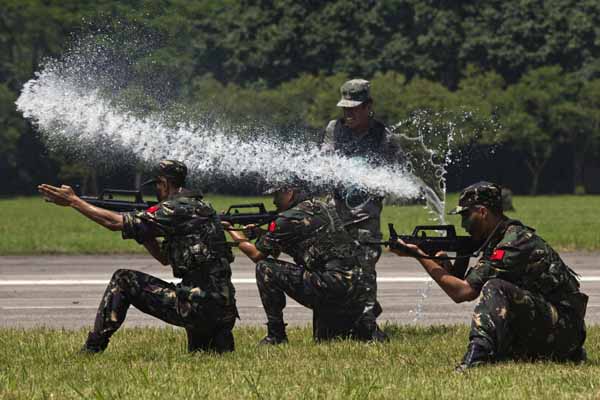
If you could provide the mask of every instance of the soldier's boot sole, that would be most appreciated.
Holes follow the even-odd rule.
[[[268,346],[281,345],[288,344],[288,340],[287,336],[281,337],[277,337],[268,335],[259,341],[259,346]]]

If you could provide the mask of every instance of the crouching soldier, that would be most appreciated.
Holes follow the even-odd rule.
[[[260,344],[278,344],[287,342],[283,313],[286,303],[286,294],[299,303],[313,310],[315,316],[313,330],[315,340],[349,337],[367,341],[384,339],[385,335],[379,329],[370,307],[371,291],[375,290],[375,275],[368,267],[368,260],[363,260],[365,251],[346,231],[333,205],[328,205],[316,199],[311,199],[308,194],[298,187],[289,187],[274,191],[274,202],[279,213],[278,218],[269,225],[268,230],[257,240],[256,245],[248,241],[243,232],[229,231],[233,239],[239,243],[240,250],[256,263],[256,278],[261,300],[267,316],[268,333]],[[294,263],[276,259],[283,252],[293,258]]]
[[[531,359],[542,358],[567,361],[582,362],[587,358],[583,346],[586,336],[584,319],[588,297],[579,290],[578,277],[549,245],[530,228],[518,221],[507,218],[503,213],[501,190],[499,186],[486,182],[480,182],[463,189],[459,199],[459,205],[450,213],[461,215],[463,227],[474,239],[483,243],[483,254],[474,267],[468,271],[464,280],[451,275],[448,271],[452,266],[424,258],[417,258],[423,267],[442,289],[456,302],[478,300],[472,319],[468,349],[457,370],[461,371],[467,368],[508,358],[516,359],[520,358]],[[399,250],[393,250],[400,256],[414,255],[416,251],[423,256],[428,256],[417,247],[400,242],[412,250],[405,253]]]
[[[182,279],[180,284],[175,285],[139,271],[120,269],[114,273],[103,296],[97,313],[93,330],[89,334],[82,351],[89,353],[96,353],[105,350],[111,337],[123,323],[130,305],[165,322],[186,328],[189,351],[206,350],[222,353],[234,350],[233,328],[237,314],[235,302],[235,291],[231,281],[231,271],[229,263],[233,260],[231,250],[225,245],[225,235],[218,216],[211,206],[202,200],[202,195],[183,188],[188,169],[182,162],[166,160],[160,163],[156,179],[146,183],[155,183],[159,203],[145,211],[122,214],[91,205],[80,198],[67,186],[39,185],[38,190],[47,200],[61,206],[70,206],[88,218],[113,231],[122,231],[123,239],[134,239],[145,247],[149,253],[164,265],[171,265],[175,277]],[[161,244],[156,237],[165,237]]]

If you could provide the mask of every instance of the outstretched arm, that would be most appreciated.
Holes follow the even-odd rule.
[[[227,222],[221,222],[224,228],[229,234],[234,241],[238,243],[239,249],[249,258],[255,263],[257,263],[267,257],[263,253],[259,251],[255,245],[250,241],[242,231],[232,230],[231,224]]]
[[[124,219],[122,214],[91,205],[77,196],[70,186],[63,185],[59,188],[51,185],[43,184],[38,186],[38,190],[47,201],[54,203],[60,206],[71,207],[75,209],[88,218],[112,231],[122,231],[124,227]],[[165,266],[169,261],[165,259],[160,250],[160,246],[155,237],[149,237],[144,240],[143,244],[147,251],[158,261]]]
[[[54,203],[60,206],[65,206],[72,207],[91,220],[99,224],[112,231],[121,231],[123,228],[123,216],[119,213],[94,206],[90,204],[78,197],[70,186],[64,185],[57,187],[46,184],[38,185],[38,190],[47,201]]]

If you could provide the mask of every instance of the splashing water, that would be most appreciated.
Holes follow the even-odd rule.
[[[451,120],[447,120],[442,128],[433,128],[430,122],[431,118],[427,113],[422,112],[405,121],[399,123],[390,128],[391,132],[401,138],[408,158],[406,165],[408,171],[412,173],[420,188],[432,221],[442,225],[447,223],[445,217],[446,193],[446,168],[452,160],[452,145],[457,133],[456,126]],[[423,315],[425,304],[433,285],[433,279],[429,278],[424,286],[419,290],[415,309],[408,312],[413,315],[413,322],[418,322]],[[432,130],[436,133],[443,132],[443,142],[436,147],[437,151],[425,144],[425,138],[431,136]],[[402,133],[402,129],[410,124],[410,130],[416,130],[416,135],[412,136]]]
[[[355,186],[380,195],[390,194],[404,198],[415,198],[421,195],[412,175],[399,165],[373,167],[366,159],[344,157],[334,154],[326,154],[316,147],[287,143],[268,137],[257,138],[247,141],[216,128],[208,128],[181,123],[174,127],[165,122],[168,116],[154,115],[142,118],[118,109],[102,96],[100,89],[91,89],[89,77],[83,85],[79,74],[69,74],[69,70],[50,63],[36,77],[25,84],[17,103],[18,109],[37,126],[52,149],[72,143],[82,152],[100,152],[108,155],[119,152],[132,155],[142,162],[151,164],[165,158],[183,160],[188,165],[191,175],[200,175],[217,179],[242,179],[249,175],[258,175],[270,184],[290,183],[298,178],[317,187]]]
[[[374,194],[405,199],[424,198],[434,220],[444,224],[445,194],[445,172],[451,153],[448,149],[440,160],[440,152],[431,150],[424,139],[429,128],[427,115],[416,116],[392,127],[390,131],[402,139],[402,146],[408,157],[405,165],[382,165],[375,167],[365,158],[350,158],[323,152],[316,146],[286,142],[269,135],[245,139],[226,129],[183,121],[172,124],[173,116],[163,113],[150,114],[143,117],[116,104],[107,93],[113,93],[127,80],[114,75],[131,64],[130,60],[121,60],[117,70],[112,64],[114,55],[108,54],[93,41],[77,46],[60,61],[49,61],[37,76],[25,84],[16,107],[36,125],[51,150],[69,148],[91,159],[125,163],[140,162],[151,165],[162,159],[178,159],[187,163],[191,178],[205,182],[224,180],[235,181],[257,176],[271,185],[285,184],[299,179],[319,188],[354,186]],[[433,284],[430,280],[420,292],[414,315],[415,322],[421,318],[425,301]],[[454,138],[454,128],[449,124],[444,131],[447,148]],[[417,135],[408,135],[402,132],[407,125],[417,129]]]

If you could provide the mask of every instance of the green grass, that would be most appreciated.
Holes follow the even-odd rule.
[[[118,233],[111,232],[86,219],[73,210],[45,203],[39,197],[0,200],[0,206],[5,213],[0,223],[0,254],[87,254],[144,252],[134,241],[123,241]],[[600,219],[597,214],[600,209],[600,196],[516,196],[512,199],[517,211],[507,215],[520,219],[526,224],[537,229],[539,234],[559,250],[584,250],[595,251],[600,250]],[[394,222],[398,232],[410,233],[415,225],[429,223],[430,216],[422,206],[385,206],[382,219],[382,228],[386,230],[386,222]],[[267,197],[237,197],[213,195],[206,196],[217,210],[225,210],[230,204],[263,201],[268,208],[272,208],[271,199]],[[451,194],[448,200],[448,209],[456,204],[457,195]],[[447,216],[448,222],[460,226],[460,217]],[[466,234],[460,229],[461,234]]]
[[[289,329],[290,345],[262,349],[256,345],[265,330],[256,328],[235,328],[237,352],[221,356],[206,354],[186,354],[184,330],[152,328],[124,329],[116,334],[107,351],[101,355],[85,356],[76,354],[85,337],[83,331],[35,329],[31,330],[0,329],[0,399],[111,399],[115,398],[280,399],[396,399],[401,398],[470,399],[477,398],[504,399],[591,398],[600,394],[599,327],[590,328],[586,346],[592,359],[582,366],[549,362],[508,362],[472,370],[465,374],[454,374],[453,368],[464,352],[467,338],[467,326],[438,326],[423,328],[408,326],[386,326],[392,341],[384,344],[368,344],[346,341],[317,345],[313,343],[308,328]]]

